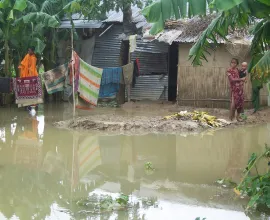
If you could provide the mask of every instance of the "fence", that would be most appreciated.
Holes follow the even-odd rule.
[[[178,66],[178,101],[179,105],[182,105],[198,107],[221,108],[229,108],[230,100],[230,90],[228,78],[226,74],[226,68],[222,67],[200,67],[182,66]],[[245,108],[252,108],[252,88],[251,84],[250,79],[248,79],[244,89],[245,95]],[[267,105],[268,95],[267,89],[265,87],[261,92],[261,105]]]

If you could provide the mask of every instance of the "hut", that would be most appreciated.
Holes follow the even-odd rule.
[[[252,38],[246,30],[237,30],[230,33],[228,37],[231,43],[226,42],[222,39],[217,39],[220,46],[213,51],[211,56],[207,56],[208,62],[203,62],[202,66],[197,67],[193,67],[190,59],[189,61],[189,50],[199,38],[201,34],[208,26],[214,17],[212,16],[207,16],[204,18],[197,17],[190,19],[175,21],[168,21],[166,24],[166,29],[161,33],[155,36],[149,35],[149,31],[144,31],[144,40],[149,42],[152,41],[157,41],[164,42],[170,45],[169,50],[169,86],[170,84],[169,96],[172,97],[177,96],[178,105],[200,107],[223,108],[228,108],[230,101],[230,92],[228,80],[226,75],[226,71],[229,66],[231,58],[236,57],[241,62],[245,61],[250,62],[249,48]],[[245,107],[248,108],[252,107],[252,90],[250,81],[249,79],[245,85]],[[265,88],[261,93],[261,105],[267,105],[267,99],[268,93]],[[177,81],[177,90],[174,86]]]
[[[81,58],[91,65],[101,68],[122,66],[139,58],[140,66],[140,76],[136,79],[136,84],[131,90],[131,100],[168,100],[168,59],[169,45],[163,42],[144,42],[142,38],[142,30],[152,27],[141,14],[139,9],[135,7],[132,7],[132,23],[127,25],[123,20],[123,14],[120,10],[119,12],[113,11],[107,14],[107,18],[102,21],[90,21],[78,15],[73,15],[73,22],[78,34],[78,38],[75,42],[75,49]],[[68,41],[64,41],[60,43],[58,54],[60,63],[64,63],[67,59],[67,49],[70,42]],[[136,46],[134,50],[130,50],[130,45],[129,36],[136,35]],[[72,27],[68,19],[63,19],[60,28],[65,29],[69,29]],[[123,103],[124,99],[118,102]],[[119,92],[123,94],[123,89]],[[119,95],[122,97],[126,95]]]

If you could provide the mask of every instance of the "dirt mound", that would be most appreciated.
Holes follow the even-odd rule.
[[[189,132],[187,133],[198,132],[210,127],[205,124],[202,124],[192,120],[187,119],[179,120],[173,120],[175,119],[168,120],[158,116],[154,117],[139,116],[129,117],[113,115],[103,115],[98,117],[96,116],[91,116],[80,118],[73,120],[55,123],[56,126],[60,128],[76,129],[81,130],[92,130],[116,132],[120,132],[124,133],[128,132],[133,133],[148,133],[163,132],[168,133]]]

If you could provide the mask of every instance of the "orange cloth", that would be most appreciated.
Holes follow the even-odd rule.
[[[23,136],[27,138],[28,139],[30,139],[37,140],[38,130],[38,123],[39,123],[37,119],[36,118],[32,118],[32,131],[29,130],[24,132],[22,135]]]
[[[38,73],[36,67],[37,58],[36,57],[34,53],[33,55],[27,54],[22,61],[20,67],[19,65],[20,72],[20,76],[21,78],[28,77],[38,76]]]

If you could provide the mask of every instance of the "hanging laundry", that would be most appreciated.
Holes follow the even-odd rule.
[[[24,78],[14,78],[13,81],[14,91],[16,100],[16,104],[20,104],[19,107],[27,105],[38,104],[43,103],[43,99],[42,86],[41,79],[38,77],[26,77]]]
[[[48,94],[52,94],[56,92],[63,91],[64,89],[66,76],[68,75],[68,64],[64,64],[52,70],[48,71],[44,73],[44,81]]]
[[[0,93],[10,93],[12,91],[11,82],[11,78],[1,77],[0,78]]]
[[[87,102],[95,106],[97,105],[100,90],[100,86],[102,75],[102,69],[91,66],[81,59],[80,60],[80,68],[79,81],[79,85],[78,90],[80,94],[80,97],[86,101]]]
[[[120,84],[122,72],[122,68],[120,67],[116,67],[118,68],[104,68],[103,70],[101,83],[100,88],[99,97],[102,98],[110,97],[115,96],[118,92],[120,88]]]
[[[130,44],[129,52],[131,53],[135,51],[137,46],[137,44],[136,39],[137,35],[132,35],[130,36],[129,37],[129,46]]]
[[[80,58],[76,52],[74,50],[72,54],[72,61],[69,66],[70,66],[69,81],[70,85],[73,85],[73,75],[71,65],[75,66],[74,67],[74,74],[75,78],[74,81],[75,83],[74,88],[75,92],[77,92],[79,87],[80,68]]]
[[[132,86],[134,89],[136,82],[136,77],[140,76],[139,75],[139,61],[140,60],[136,59],[133,64],[134,66],[133,73],[133,77]]]
[[[123,72],[124,80],[125,85],[131,85],[133,81],[134,64],[135,63],[130,63],[122,67],[123,68]]]
[[[75,96],[75,106],[77,109],[88,110],[93,110],[93,105],[87,102],[83,99],[76,93]]]

